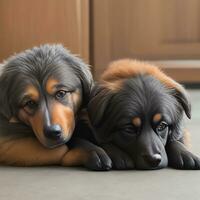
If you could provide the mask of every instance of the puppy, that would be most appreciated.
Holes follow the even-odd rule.
[[[80,111],[87,104],[93,82],[92,76],[88,66],[60,45],[43,45],[20,53],[10,58],[3,63],[3,70],[0,79],[0,163],[3,164],[25,166],[59,164],[66,166],[83,165],[91,169],[98,170],[104,170],[111,167],[111,162],[104,150],[87,141],[72,137]]]
[[[189,151],[186,146],[186,135],[182,127],[183,111],[189,119],[191,116],[191,106],[186,92],[184,88],[162,72],[155,66],[137,61],[133,60],[124,59],[112,63],[104,72],[99,83],[94,87],[92,96],[88,106],[89,115],[96,139],[100,145],[104,148],[110,157],[113,163],[113,168],[118,169],[156,169],[163,168],[168,166],[179,169],[200,169],[200,159]]]

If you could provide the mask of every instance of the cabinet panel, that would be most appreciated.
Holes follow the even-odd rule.
[[[46,43],[61,43],[70,49],[73,53],[80,54],[87,62],[89,58],[89,0],[36,0],[32,1],[22,0],[1,0],[0,3],[0,62],[11,54],[12,54],[33,46]]]
[[[108,63],[113,60],[126,57],[149,60],[172,60],[195,59],[200,59],[200,15],[199,11],[200,5],[200,1],[196,0],[170,0],[166,1],[160,0],[109,0],[93,0],[91,6],[93,19],[92,24],[93,44],[92,42],[93,60],[93,64],[95,67],[95,74],[97,78]],[[179,71],[181,74],[181,67],[174,71],[175,72]],[[200,61],[199,64],[199,78],[200,82]],[[181,77],[179,73],[179,81]]]

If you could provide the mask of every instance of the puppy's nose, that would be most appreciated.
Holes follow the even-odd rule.
[[[62,129],[61,129],[60,125],[55,124],[57,125],[46,126],[44,129],[44,134],[47,138],[54,139],[58,139],[60,138],[62,133]]]
[[[144,160],[152,167],[157,167],[161,161],[161,155],[159,154],[154,154],[150,155],[144,154],[146,155],[143,155]]]

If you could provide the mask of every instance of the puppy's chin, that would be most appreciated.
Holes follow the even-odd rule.
[[[66,140],[63,140],[59,141],[54,141],[56,142],[48,141],[42,142],[42,145],[46,147],[47,148],[52,149],[60,146],[66,143],[68,140],[64,141]]]
[[[37,137],[40,143],[45,147],[51,149],[55,148],[67,143],[70,139],[71,138],[71,134],[70,133],[67,137],[63,137],[56,139],[50,139],[43,136],[44,137]]]
[[[164,168],[168,167],[167,166],[167,164],[163,163],[162,163],[155,167],[153,167],[145,163],[146,164],[136,164],[136,169],[139,170],[156,170]]]
[[[144,160],[143,158],[139,157],[136,159],[136,169],[141,170],[155,170],[164,168],[168,166],[168,161],[167,157],[164,156],[159,164],[160,165],[155,166],[151,165],[145,161]]]

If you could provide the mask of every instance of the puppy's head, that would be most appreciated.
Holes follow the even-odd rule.
[[[165,146],[169,140],[178,139],[182,138],[180,127],[183,111],[190,117],[191,107],[186,92],[183,87],[165,75],[156,67],[148,64],[130,60],[122,60],[113,63],[103,74],[100,84],[94,88],[93,95],[88,107],[90,119],[95,129],[96,137],[100,143],[111,142],[128,153],[132,156],[138,169],[155,169],[167,166],[168,162]]]
[[[60,45],[43,45],[45,46],[36,47],[32,49],[16,55],[7,60],[4,64],[2,74],[0,78],[0,112],[5,118],[11,122],[16,121],[16,120],[24,123],[31,127],[39,140],[42,144],[50,148],[60,145],[68,141],[70,138],[74,129],[76,114],[83,104],[87,103],[92,83],[92,77],[88,66],[79,59],[71,54]]]

